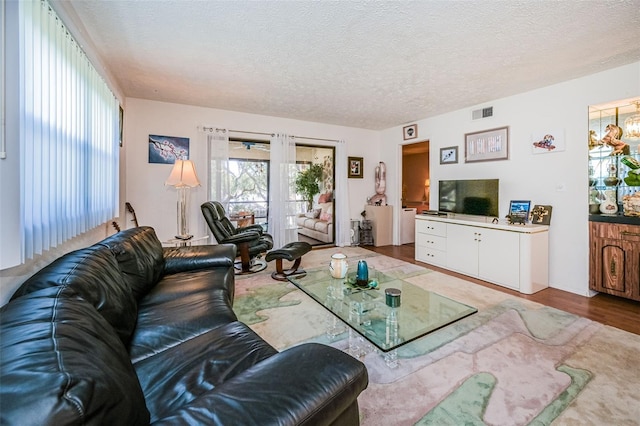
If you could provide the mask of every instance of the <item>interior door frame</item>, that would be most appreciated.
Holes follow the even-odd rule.
[[[428,149],[427,153],[428,159],[428,179],[431,179],[431,165],[432,161],[430,140],[428,138],[423,140],[415,141],[413,140],[404,142],[398,145],[398,154],[399,162],[397,180],[400,184],[396,202],[398,208],[395,221],[394,222],[394,245],[400,245],[401,234],[400,236],[402,216],[400,213],[403,209],[402,202],[402,187],[403,183],[404,161],[403,151],[405,146],[428,143]],[[431,189],[429,192],[429,200],[431,197]],[[430,201],[428,206],[431,206]]]

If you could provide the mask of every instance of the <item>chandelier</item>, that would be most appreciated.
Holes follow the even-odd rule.
[[[635,101],[636,109],[636,114],[626,119],[624,122],[626,137],[629,138],[640,138],[640,101]]]

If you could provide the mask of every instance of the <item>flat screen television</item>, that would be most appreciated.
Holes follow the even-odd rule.
[[[440,212],[499,217],[499,179],[478,179],[476,180],[443,180],[439,181],[439,210]]]

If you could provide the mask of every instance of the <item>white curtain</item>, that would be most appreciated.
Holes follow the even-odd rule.
[[[294,183],[297,172],[296,167],[296,152],[295,141],[293,137],[285,134],[277,134],[272,137],[270,147],[270,179],[268,225],[268,229],[274,240],[274,248],[280,248],[290,242],[297,241],[297,228],[295,222],[296,214],[295,187]]]
[[[82,233],[107,222],[118,215],[119,183],[119,102],[89,60],[46,1],[20,1],[20,70],[21,76],[19,113],[20,117],[21,199],[23,261]]]
[[[229,132],[225,129],[211,128],[205,127],[203,129],[206,139],[208,150],[208,197],[210,201],[218,201],[224,206],[226,211],[229,212],[229,202],[230,196],[229,191],[230,185],[229,162]]]
[[[336,143],[335,175],[336,179],[335,186],[335,211],[336,217],[334,220],[336,233],[335,238],[336,245],[341,247],[350,245],[351,242],[350,231],[349,198],[347,170],[348,171],[346,145],[345,140],[341,140]]]

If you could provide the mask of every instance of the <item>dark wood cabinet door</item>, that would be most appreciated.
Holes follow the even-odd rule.
[[[625,251],[622,242],[617,240],[603,239],[598,239],[595,246],[597,259],[596,268],[596,290],[631,298],[632,294],[630,286],[626,284],[626,275],[627,265],[625,259]]]
[[[640,232],[640,227],[635,226],[597,223],[591,223],[590,244],[590,289],[631,299],[640,300]]]

